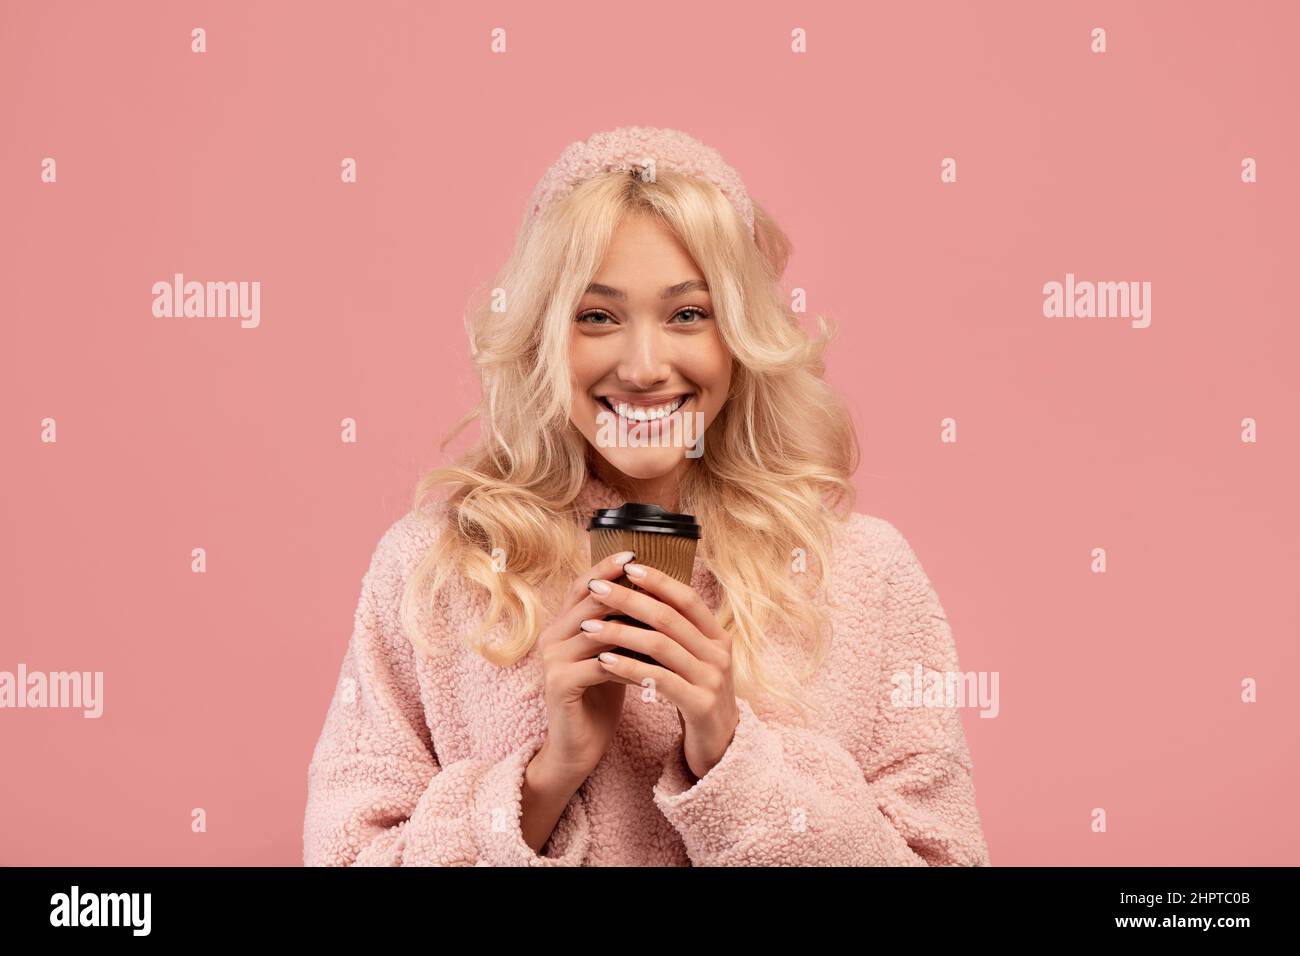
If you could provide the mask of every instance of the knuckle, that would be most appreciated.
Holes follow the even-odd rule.
[[[669,629],[672,621],[673,614],[666,606],[662,606],[655,609],[650,616],[652,620],[647,622],[657,631],[665,631]]]

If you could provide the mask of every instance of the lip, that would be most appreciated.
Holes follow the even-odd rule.
[[[666,404],[682,396],[691,397],[693,392],[682,392],[662,393],[655,395],[615,393],[608,393],[595,396],[598,400],[602,399],[612,402],[620,402],[630,405],[650,407]]]
[[[695,397],[695,393],[691,392],[684,393],[672,393],[653,402],[625,402],[630,405],[654,406],[668,403],[682,397],[680,405],[669,415],[662,418],[643,421],[633,421],[629,419],[622,419],[634,426],[646,426],[653,427],[680,416]],[[626,401],[616,395],[602,395],[596,397],[597,404],[603,409],[617,416],[618,412],[606,402],[611,400]]]

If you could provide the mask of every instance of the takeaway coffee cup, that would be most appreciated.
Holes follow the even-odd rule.
[[[592,564],[596,563],[612,554],[622,551],[635,551],[634,562],[657,569],[690,586],[697,544],[702,532],[692,515],[669,512],[658,505],[626,502],[621,508],[595,510],[588,526]],[[613,651],[646,663],[659,664],[652,657],[630,649],[615,647]],[[606,619],[644,628],[650,627],[625,614],[612,614]],[[640,590],[626,575],[621,575],[613,583]]]

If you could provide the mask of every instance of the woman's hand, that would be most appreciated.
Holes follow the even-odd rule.
[[[687,765],[698,781],[725,755],[739,721],[732,670],[731,639],[694,589],[658,569],[627,563],[622,572],[646,593],[596,578],[587,584],[594,598],[607,607],[606,614],[617,610],[649,626],[649,630],[614,621],[583,619],[581,627],[603,642],[647,654],[663,665],[657,666],[614,654],[601,656],[602,666],[626,683],[641,684],[648,678],[678,710],[684,733],[683,750]]]
[[[581,620],[610,613],[588,589],[589,581],[618,577],[633,553],[623,552],[605,558],[572,583],[560,610],[539,635],[538,645],[541,656],[547,720],[547,737],[534,759],[541,776],[563,789],[576,790],[599,762],[614,737],[622,710],[626,688],[598,662],[596,655],[612,646],[578,628]]]

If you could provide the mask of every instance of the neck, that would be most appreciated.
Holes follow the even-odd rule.
[[[628,501],[658,505],[672,512],[678,511],[680,500],[680,483],[691,463],[685,457],[670,473],[652,478],[641,479],[629,477],[602,458],[598,458],[594,464],[595,475],[604,483],[626,495]]]

